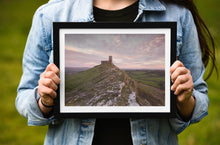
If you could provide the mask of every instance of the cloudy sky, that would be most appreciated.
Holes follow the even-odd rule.
[[[163,34],[65,34],[65,63],[66,67],[92,67],[100,64],[101,60],[108,60],[108,57],[111,56],[113,57],[113,63],[117,66],[122,69],[165,69],[165,35]]]

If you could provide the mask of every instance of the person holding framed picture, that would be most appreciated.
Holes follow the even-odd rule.
[[[176,0],[83,0],[50,0],[48,3],[40,7],[35,13],[25,49],[23,59],[23,74],[18,88],[18,92],[16,100],[16,106],[19,113],[28,119],[28,125],[49,125],[48,131],[44,143],[46,145],[91,145],[126,144],[141,145],[139,144],[164,145],[174,145],[178,144],[177,135],[183,131],[188,126],[193,123],[198,122],[209,113],[207,112],[209,101],[207,94],[207,86],[203,78],[205,67],[211,59],[212,68],[208,78],[216,67],[215,62],[215,49],[213,40],[206,26],[198,13],[193,1],[184,0],[180,1]],[[68,119],[56,119],[53,114],[54,100],[57,96],[56,91],[60,82],[59,74],[59,70],[53,63],[53,34],[52,30],[53,22],[165,22],[168,21],[173,21],[177,22],[177,61],[173,63],[170,69],[170,73],[173,84],[171,89],[177,97],[177,114],[175,118],[159,119],[148,118],[102,119],[84,119],[80,118]],[[209,39],[212,45],[208,45]]]

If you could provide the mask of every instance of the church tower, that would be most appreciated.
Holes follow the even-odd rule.
[[[109,56],[109,63],[112,63],[112,56]]]

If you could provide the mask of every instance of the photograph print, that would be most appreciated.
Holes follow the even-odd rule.
[[[68,106],[163,106],[165,101],[165,85],[164,87],[165,79],[165,34],[87,34],[65,34],[65,105]]]

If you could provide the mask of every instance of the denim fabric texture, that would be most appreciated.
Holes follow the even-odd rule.
[[[28,125],[33,126],[38,126],[49,125],[48,131],[44,143],[46,145],[91,145],[93,137],[95,123],[96,119],[70,119],[56,120],[53,116],[49,118],[45,118],[38,107],[37,101],[39,97],[38,90],[38,83],[39,77],[49,63],[53,62],[53,35],[52,22],[95,22],[93,16],[93,0],[50,0],[48,3],[38,8],[34,16],[31,29],[27,41],[23,57],[23,74],[17,91],[16,106],[18,112],[28,120]],[[197,31],[190,11],[183,7],[172,4],[167,4],[163,3],[158,0],[139,0],[139,13],[134,22],[144,22],[173,21],[177,22],[177,54],[178,58],[191,72],[194,84],[193,96],[195,99],[195,107],[191,119],[187,122],[183,121],[180,116],[170,119],[153,119],[149,118],[137,119],[130,119],[131,131],[133,143],[135,145],[178,145],[178,140],[177,135],[183,131],[188,126],[193,123],[198,122],[205,116],[208,114],[207,109],[208,109],[209,101],[207,94],[207,86],[203,79],[203,76],[205,69],[202,62],[200,48]]]

